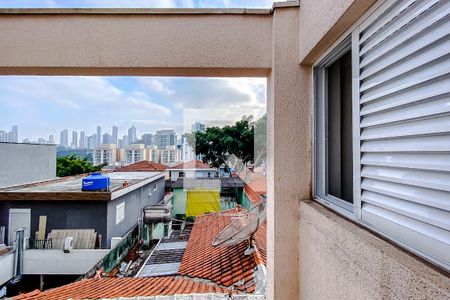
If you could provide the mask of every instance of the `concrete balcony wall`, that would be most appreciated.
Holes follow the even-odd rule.
[[[25,13],[14,10],[1,10],[0,15],[0,36],[2,52],[0,59],[0,74],[36,74],[127,75],[220,76],[266,76],[271,66],[272,18],[269,10],[258,10],[244,14],[242,10],[211,13],[194,10],[150,10],[146,9],[124,10],[85,10],[67,10],[29,10]]]
[[[402,249],[345,219],[312,201],[301,201],[299,207],[300,220],[299,227],[299,255],[300,299],[450,299],[450,278],[442,271],[431,266],[415,256]]]
[[[65,253],[61,250],[37,250],[32,249],[24,251],[24,265],[23,272],[25,275],[38,274],[70,275],[85,274],[107,254],[112,250],[108,249],[76,249],[70,250],[70,253]]]
[[[1,268],[0,275],[0,286],[12,279],[14,275],[14,257],[16,252],[12,251],[8,253],[0,256],[0,270]]]
[[[302,0],[299,15],[299,41],[300,45],[299,52],[299,62],[305,65],[310,65],[334,42],[377,1],[375,0]]]
[[[309,101],[310,95],[311,73],[310,68],[298,68],[298,7],[286,7],[274,10],[273,29],[273,60],[272,71],[268,79],[267,122],[267,155],[268,171],[267,175],[268,193],[268,233],[267,237],[268,251],[268,272],[268,282],[273,283],[268,286],[268,299],[298,299],[298,280],[292,280],[298,277],[298,217],[298,199],[311,199],[311,106]]]

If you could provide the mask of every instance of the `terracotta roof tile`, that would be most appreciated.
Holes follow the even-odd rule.
[[[244,211],[240,211],[233,209],[219,213],[213,214],[209,214],[197,217],[189,239],[178,274],[191,277],[207,279],[215,283],[229,287],[242,279],[246,282],[244,286],[236,286],[236,289],[246,292],[253,292],[255,288],[253,277],[254,270],[258,262],[253,255],[245,255],[244,252],[248,246],[248,241],[244,241],[238,244],[230,246],[212,247],[212,240],[230,223],[233,215],[243,215]],[[265,264],[266,260],[266,226],[264,222],[260,227],[255,235],[255,243],[261,257],[261,262]]]
[[[210,169],[211,167],[207,164],[204,163],[200,160],[191,160],[193,161],[184,162],[174,166],[170,167],[170,169]]]
[[[170,276],[168,277],[127,278],[98,278],[86,279],[42,292],[36,290],[32,292],[16,296],[12,299],[18,300],[31,299],[35,300],[72,299],[96,299],[126,297],[151,296],[200,293],[210,292],[222,293],[230,293],[229,289],[214,284],[196,281],[193,279]]]
[[[136,163],[125,166],[117,169],[116,172],[140,172],[159,171],[163,171],[167,169],[167,166],[151,161],[144,160]]]
[[[267,195],[267,185],[266,178],[263,174],[259,173],[255,173],[250,171],[244,171],[239,174],[240,178],[246,182],[244,189],[247,195],[251,201],[253,205],[260,203],[261,199],[260,200],[261,195]]]

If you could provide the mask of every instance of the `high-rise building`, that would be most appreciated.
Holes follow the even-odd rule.
[[[85,133],[84,131],[80,131],[79,148],[81,149],[85,149],[86,147],[87,142]]]
[[[172,146],[176,145],[177,139],[176,133],[175,133],[174,129],[169,129],[165,130],[158,130],[154,136],[154,145],[156,145],[158,149],[164,149],[168,146]]]
[[[159,155],[161,164],[173,164],[181,161],[182,151],[176,147],[174,146],[168,146],[164,149],[156,150],[161,153]]]
[[[127,146],[128,144],[128,135],[123,135],[122,140],[122,147],[120,148],[123,148]]]
[[[60,143],[59,145],[63,147],[67,147],[66,148],[69,146],[68,139],[68,129],[63,129],[65,130],[61,131],[60,136]]]
[[[128,144],[130,145],[136,142],[137,139],[136,128],[134,125],[132,126],[128,129]]]
[[[136,162],[144,160],[147,160],[147,155],[148,153],[143,144],[130,144],[125,148],[124,153],[125,162],[128,164],[136,163]]]
[[[147,134],[143,134],[141,137],[142,142],[146,147],[154,145],[153,144],[153,134],[149,133],[145,133]]]
[[[196,123],[192,124],[191,129],[192,131],[196,131],[203,132],[205,131],[205,124],[198,122],[194,122]]]
[[[72,131],[72,139],[71,148],[73,149],[77,149],[78,147],[78,133],[76,131]]]
[[[18,131],[18,127],[19,126],[15,125],[13,126],[12,127],[12,141],[10,142],[18,143],[19,140],[18,135],[19,137]]]
[[[99,147],[95,149],[93,155],[93,161],[94,165],[99,165],[105,163],[110,166],[116,164],[118,160],[118,156],[119,152],[117,150],[116,146],[112,144],[103,144]]]
[[[111,135],[107,133],[104,133],[102,137],[102,144],[114,144],[111,141]]]
[[[53,135],[49,135],[48,142],[50,144],[55,144],[54,136]]]
[[[95,149],[96,147],[97,139],[97,135],[95,134],[92,135],[87,138],[87,148],[90,149]]]
[[[6,132],[2,130],[0,130],[0,142],[6,142]]]
[[[101,143],[102,133],[101,133],[102,131],[100,126],[97,126],[96,133],[96,141],[95,146],[98,147],[99,147]]]
[[[113,126],[112,129],[111,141],[110,142],[111,144],[115,144],[117,147],[118,143],[118,128],[117,126]]]

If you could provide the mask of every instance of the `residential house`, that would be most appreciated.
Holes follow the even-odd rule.
[[[208,213],[221,211],[236,207],[238,204],[242,205],[244,201],[243,194],[244,183],[239,177],[227,178],[182,178],[177,179],[175,182],[171,181],[166,181],[166,189],[169,189],[173,194],[173,213],[177,218],[194,217]]]
[[[136,162],[136,163],[121,167],[115,170],[117,172],[156,172],[154,171],[161,172],[165,172],[168,167],[165,165],[152,161],[142,160],[143,161]]]
[[[264,270],[267,258],[266,241],[266,222],[262,223],[255,234],[252,242],[255,246],[255,252],[249,255],[245,254],[245,250],[250,246],[247,240],[234,245],[217,247],[211,246],[215,237],[232,222],[233,218],[245,215],[246,211],[238,209],[230,209],[220,213],[203,215],[196,218],[179,270],[179,275],[195,278],[199,278],[227,287],[233,286],[238,291],[250,294],[256,293],[257,285],[263,285],[265,289],[265,277],[258,274],[258,266],[262,265]]]
[[[174,299],[176,294],[176,299],[183,300],[192,298],[185,298],[181,295],[195,294],[199,297],[203,296],[207,297],[211,297],[215,295],[226,295],[234,292],[232,289],[226,288],[213,283],[203,282],[198,280],[173,276],[168,276],[164,277],[136,278],[98,278],[86,279],[42,292],[38,290],[13,297],[14,300],[24,300],[28,299],[39,300],[58,300],[63,298],[74,299],[109,299],[126,298],[147,297],[159,296],[158,299]],[[261,296],[257,297],[237,298],[235,299],[252,300],[264,300]],[[224,298],[214,298],[217,299],[226,299]]]
[[[179,294],[177,299],[185,299],[180,295],[193,294],[202,294],[207,297],[211,294],[217,294],[215,299],[220,299],[228,294],[232,294],[233,298],[240,299],[262,299],[266,283],[265,272],[267,258],[266,233],[267,227],[265,221],[260,225],[254,235],[252,243],[254,250],[251,254],[245,254],[250,245],[247,240],[228,246],[213,247],[212,243],[215,237],[231,223],[233,219],[246,216],[246,211],[239,209],[231,209],[220,213],[210,214],[197,217],[192,229],[187,235],[177,236],[164,240],[155,248],[138,274],[136,278],[94,278],[80,281],[43,292],[36,291],[18,296],[13,299],[57,299],[58,297],[99,299],[110,298],[148,296],[159,296]]]
[[[245,183],[244,190],[243,204],[244,208],[249,209],[256,204],[260,203],[261,199],[267,197],[267,179],[265,175],[261,172],[256,172],[251,170],[247,170],[240,173],[239,176]]]
[[[0,209],[2,224],[8,233],[6,243],[12,245],[15,235],[15,230],[20,227],[26,227],[25,236],[33,241],[37,239],[35,233],[41,230],[48,234],[53,230],[93,229],[101,237],[99,244],[101,248],[110,248],[112,237],[122,237],[134,226],[142,216],[142,209],[147,205],[160,203],[164,196],[164,174],[160,172],[115,172],[106,174],[111,179],[110,191],[96,192],[81,191],[82,176],[73,176],[31,184],[0,189]],[[46,223],[40,224],[41,215],[46,217]]]
[[[178,178],[213,178],[218,177],[217,169],[213,168],[199,160],[191,160],[193,161],[184,162],[176,165],[169,168],[169,174],[171,181],[177,181]]]

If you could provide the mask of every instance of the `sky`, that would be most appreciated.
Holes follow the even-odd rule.
[[[173,128],[180,133],[196,121],[203,122],[210,126],[234,123],[244,115],[260,116],[265,112],[266,98],[266,79],[258,78],[187,78],[165,77],[79,77],[61,76],[57,77],[45,76],[2,76],[0,80],[0,130],[9,131],[12,125],[19,125],[19,141],[26,138],[36,141],[39,136],[47,139],[50,134],[54,135],[58,143],[60,131],[64,129],[84,131],[89,135],[94,133],[97,125],[102,126],[104,132],[110,132],[113,125],[119,127],[119,136],[126,134],[126,130],[133,124],[137,127],[138,135],[148,132],[152,133],[158,129]]]
[[[252,114],[258,117],[265,112],[266,90],[266,80],[258,78],[189,78],[133,77],[52,77],[4,76],[0,78],[0,130],[10,131],[12,125],[19,125],[19,142],[28,137],[34,141],[41,137],[47,139],[51,133],[58,143],[60,131],[67,128],[71,131],[84,131],[89,135],[94,133],[97,125],[102,126],[104,132],[111,132],[111,126],[119,126],[119,136],[125,135],[127,130],[132,124],[137,127],[138,135],[164,128],[173,128],[180,132],[188,129],[190,123],[196,121],[204,122],[211,126],[228,124],[238,120],[241,116]],[[234,7],[267,8],[272,6],[272,0],[0,0],[0,8],[145,8],[230,8]]]

